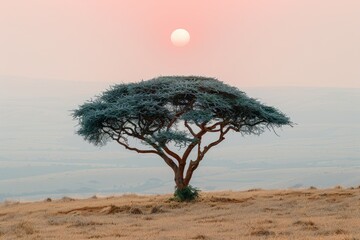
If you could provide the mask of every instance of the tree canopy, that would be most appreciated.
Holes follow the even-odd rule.
[[[179,188],[187,186],[194,171],[209,149],[223,141],[227,132],[234,131],[243,134],[260,134],[266,130],[291,124],[289,117],[273,107],[265,105],[253,98],[248,97],[245,93],[214,78],[194,76],[162,76],[150,80],[133,83],[115,85],[96,98],[81,105],[73,114],[74,118],[79,120],[79,126],[77,133],[82,136],[88,141],[96,145],[104,145],[110,140],[114,140],[126,148],[141,153],[153,153],[159,155],[175,171],[175,180]],[[203,146],[202,138],[207,133],[218,133],[218,139]],[[190,162],[185,178],[183,174],[187,159],[194,148],[198,156]],[[129,137],[139,140],[149,148],[141,149],[129,144]],[[176,146],[185,150],[181,156],[169,146]]]

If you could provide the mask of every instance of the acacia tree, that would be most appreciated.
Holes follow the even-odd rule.
[[[176,188],[181,191],[188,186],[194,172],[210,149],[222,142],[229,131],[239,132],[244,135],[249,134],[259,135],[267,129],[272,130],[283,125],[291,125],[290,119],[274,107],[267,106],[252,98],[237,89],[212,78],[192,76],[166,76],[136,83],[115,85],[95,99],[88,101],[74,111],[73,117],[79,121],[80,128],[76,132],[88,141],[96,145],[104,145],[108,140],[113,140],[129,150],[144,154],[155,154],[162,158],[169,167],[174,171]],[[146,147],[142,148],[132,144],[132,139],[140,140]],[[206,142],[204,136],[217,134],[215,139]],[[193,158],[189,163],[188,159],[191,153]],[[181,148],[175,152],[174,147]]]

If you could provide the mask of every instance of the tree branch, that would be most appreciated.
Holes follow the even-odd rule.
[[[244,126],[253,127],[262,123],[263,123],[267,122],[265,120],[261,120],[253,123],[245,123],[241,126]]]
[[[134,127],[134,132],[137,133],[137,128],[136,124],[129,120],[126,121]]]
[[[230,131],[228,130],[233,130],[237,132],[239,132],[239,128],[236,128],[232,126],[229,126],[224,132],[224,134],[226,134]]]
[[[181,159],[179,155],[172,151],[166,146],[164,146],[162,147],[165,152],[174,158],[180,163],[181,161]]]
[[[185,113],[190,109],[192,108],[195,101],[196,100],[191,100],[193,101],[190,101],[188,105],[183,108],[180,112],[176,113],[174,117],[170,122],[167,127],[167,130],[169,130],[176,121],[181,115]]]
[[[196,136],[195,132],[193,130],[189,124],[188,123],[186,119],[184,122],[184,124],[185,126],[193,136]]]
[[[201,153],[202,157],[213,147],[217,145],[225,139],[224,134],[225,136],[225,132],[221,130],[220,136],[219,136],[218,140],[215,141],[209,144],[208,146],[204,147],[204,149]]]
[[[178,167],[177,166],[173,161],[162,152],[157,150],[141,150],[134,147],[131,147],[125,143],[121,142],[120,139],[116,140],[116,141],[127,149],[129,150],[136,151],[138,153],[151,153],[159,155],[161,157],[162,157],[166,164],[172,168],[174,172],[176,172]]]
[[[131,147],[127,145],[127,144],[120,141],[120,139],[116,140],[116,141],[127,149],[129,150],[136,151],[138,153],[153,153],[159,155],[160,155],[158,151],[152,150],[141,150],[134,147]]]
[[[105,129],[102,130],[109,135],[112,139],[116,141],[127,149],[130,150],[135,151],[138,153],[152,153],[158,155],[163,158],[164,161],[172,168],[174,172],[176,172],[178,167],[177,166],[170,158],[163,153],[157,145],[148,141],[146,141],[145,137],[141,136],[137,134],[126,134],[128,135],[141,140],[145,141],[155,149],[156,150],[144,150],[133,147],[130,147],[128,144],[121,141],[121,137],[120,135],[116,136],[115,134],[110,132]],[[173,157],[180,161],[180,157],[174,153],[177,157],[173,156]],[[170,153],[172,152],[168,149],[168,154],[172,156]],[[111,130],[115,131],[113,128],[109,127]],[[126,139],[123,135],[122,138],[126,140]],[[127,130],[123,131],[126,132],[126,131]],[[167,152],[165,149],[164,150]]]
[[[221,121],[223,122],[218,122],[212,125],[213,126],[206,127],[207,130],[210,131],[214,130],[217,126],[220,126],[220,129],[219,129],[215,131],[220,131],[221,130],[221,125],[225,122]]]
[[[178,167],[173,160],[166,156],[163,152],[159,152],[159,154],[167,164],[167,165],[171,167],[175,174],[177,171]]]
[[[169,124],[167,126],[167,130],[169,130],[179,117],[186,112],[186,108],[183,109],[183,110],[175,114],[174,118],[172,119],[171,120]]]
[[[200,162],[204,157],[205,155],[212,147],[217,145],[225,139],[224,137],[225,133],[223,130],[223,126],[221,125],[219,126],[221,126],[219,139],[209,144],[208,146],[204,147],[204,149],[205,150],[201,151],[200,143],[201,145],[201,139],[199,140],[198,144],[198,155],[196,160],[194,161],[190,161],[190,163],[186,173],[186,176],[184,182],[187,185],[190,181],[193,173],[197,168]]]
[[[202,129],[199,133],[195,135],[195,139],[196,137],[197,141],[191,143],[185,151],[183,155],[181,160],[182,162],[186,162],[187,159],[194,147],[200,142],[202,137],[207,131],[204,129]]]

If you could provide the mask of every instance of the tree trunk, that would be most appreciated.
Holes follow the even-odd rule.
[[[192,177],[193,173],[197,168],[199,164],[202,159],[203,158],[197,157],[199,158],[195,161],[190,161],[189,167],[188,167],[185,178],[184,177],[184,181],[185,185],[188,185]]]
[[[184,174],[185,164],[180,163],[178,168],[176,172],[175,173],[175,179],[174,179],[176,184],[176,188],[180,190],[184,189],[188,184],[185,184]]]

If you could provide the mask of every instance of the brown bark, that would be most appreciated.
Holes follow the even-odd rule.
[[[176,189],[180,190],[184,189],[187,185],[185,185],[184,180],[182,177],[175,177]]]
[[[178,168],[176,172],[175,173],[175,178],[176,188],[181,190],[181,189],[185,188],[188,184],[185,184],[184,179],[184,175],[185,163],[180,163]]]
[[[184,182],[186,185],[186,187],[189,183],[192,177],[193,173],[197,168],[199,164],[200,161],[190,161],[189,167],[186,173],[186,178],[185,176]]]
[[[219,128],[220,133],[219,138],[215,141],[206,146],[201,152],[201,138],[199,139],[198,144],[198,148],[197,157],[195,161],[190,161],[189,167],[188,168],[186,172],[186,175],[183,181],[186,187],[188,185],[192,177],[193,173],[197,168],[207,152],[213,147],[217,145],[224,140],[225,140],[225,136],[224,138],[225,133],[223,130],[223,126],[220,125],[220,130]],[[182,160],[186,162],[186,159],[182,159]]]

